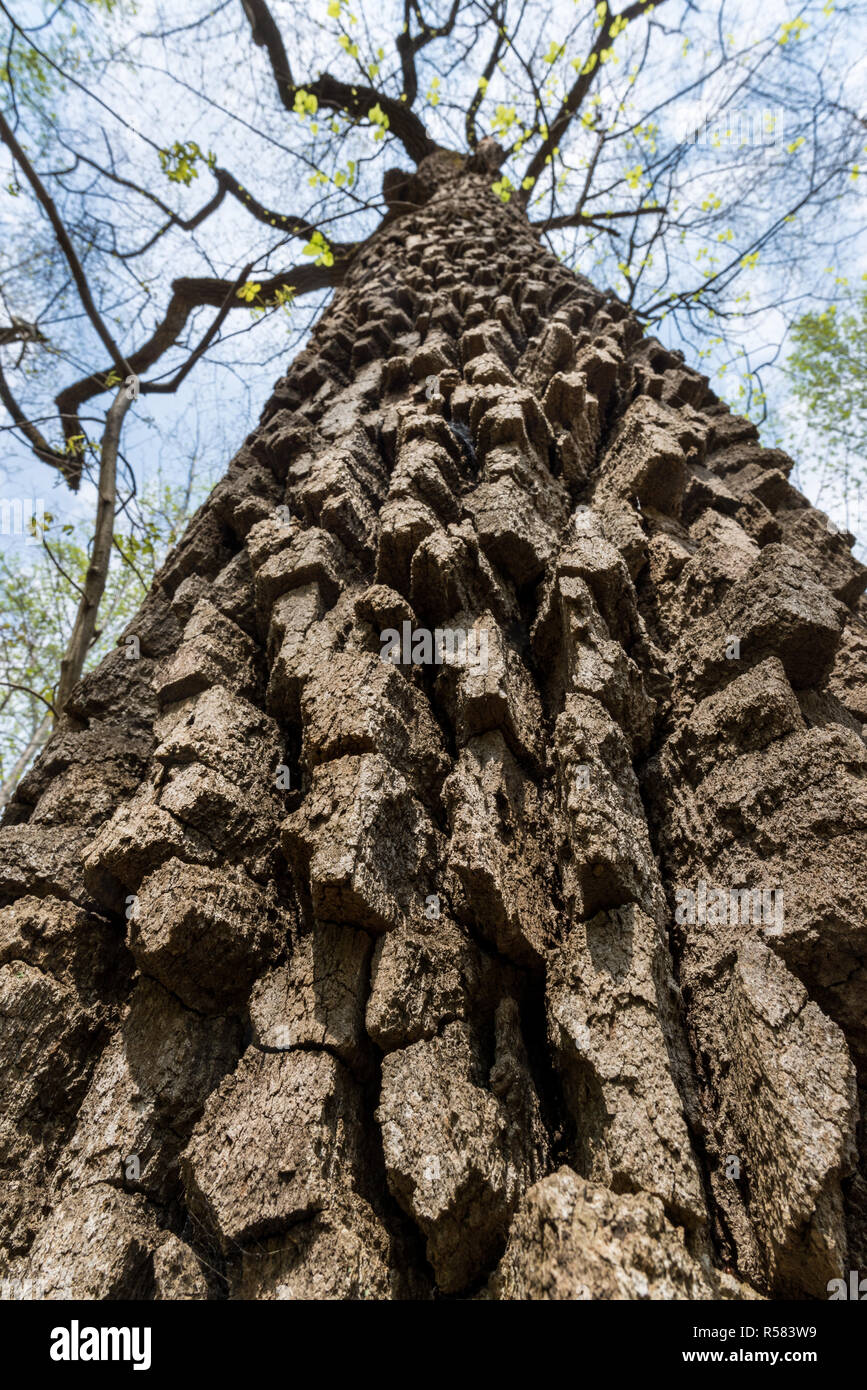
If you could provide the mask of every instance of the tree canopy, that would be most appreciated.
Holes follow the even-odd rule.
[[[0,395],[19,436],[76,487],[95,444],[99,409],[118,382],[136,373],[144,399],[176,392],[211,351],[228,364],[285,350],[286,312],[300,332],[309,322],[294,306],[339,284],[353,250],[389,211],[385,170],[408,169],[438,146],[469,154],[484,136],[495,136],[506,152],[492,192],[525,205],[531,221],[564,259],[620,293],[650,325],[672,317],[698,353],[735,354],[746,325],[806,294],[826,247],[844,260],[846,237],[853,236],[865,126],[846,102],[857,8],[823,3],[763,8],[724,3],[539,4],[529,0],[407,0],[382,6],[333,0],[308,6],[252,0],[183,7],[118,0],[0,6],[5,31],[1,136],[6,148],[4,225],[9,234],[0,281],[8,323]],[[239,337],[266,324],[266,344],[240,346]]]

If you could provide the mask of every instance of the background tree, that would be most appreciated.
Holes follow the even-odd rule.
[[[864,529],[863,499],[867,488],[867,407],[863,386],[867,376],[867,290],[838,305],[806,312],[795,321],[790,336],[795,346],[785,364],[803,423],[798,442],[820,460],[821,470],[815,496],[817,504],[836,495],[841,498],[846,529],[858,536]]]
[[[89,518],[63,522],[49,515],[32,517],[27,547],[19,541],[0,550],[0,806],[6,805],[24,771],[48,738],[57,710],[56,686],[88,574],[92,532]],[[116,562],[110,571],[100,605],[98,622],[82,664],[83,671],[91,670],[114,645],[118,635],[139,608],[162,561],[207,491],[205,480],[198,478],[194,464],[189,464],[186,480],[179,484],[151,476],[142,493],[127,501],[111,536]]]

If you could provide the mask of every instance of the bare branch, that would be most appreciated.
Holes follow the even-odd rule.
[[[296,85],[293,79],[282,38],[265,0],[242,0],[243,8],[251,27],[252,36],[255,42],[266,49],[280,100],[287,111],[294,112],[296,92],[303,90],[315,95],[320,105],[335,112],[344,112],[358,119],[366,119],[371,108],[378,104],[389,120],[389,129],[401,142],[412,159],[417,163],[437,148],[419,117],[409,109],[409,103],[392,98],[370,86],[345,83],[324,72],[317,80]]]
[[[440,26],[428,26],[422,15],[418,0],[404,0],[404,26],[396,41],[396,47],[401,60],[401,66],[406,105],[412,107],[418,95],[418,81],[415,60],[416,55],[435,39],[450,35],[454,27],[460,7],[460,0],[454,0],[446,22]],[[414,36],[411,32],[411,19],[414,14],[421,28]]]
[[[542,231],[573,226],[596,225],[613,220],[627,219],[650,214],[665,215],[666,207],[658,207],[645,207],[613,211],[600,211],[591,213],[580,211],[531,223],[532,226]]]
[[[81,460],[53,449],[39,430],[27,417],[16,401],[0,364],[0,398],[15,426],[27,440],[36,456],[42,461],[58,469],[72,490],[77,490],[80,481],[81,469]]]
[[[503,28],[504,13],[498,4],[494,4],[491,13],[491,18],[496,27],[496,36],[481,78],[466,113],[465,128],[467,143],[470,149],[474,149],[478,143],[478,135],[475,124],[475,119],[484,97],[487,85],[501,56],[505,43]]]
[[[209,305],[221,311],[218,320],[208,331],[206,345],[200,344],[190,359],[170,383],[142,382],[142,394],[164,393],[174,390],[213,339],[214,334],[230,310],[249,309],[251,305],[237,296],[237,290],[244,280],[229,281],[213,277],[184,277],[173,281],[171,298],[164,317],[148,341],[129,356],[129,371],[140,376],[157,362],[162,355],[177,342],[194,308]],[[340,284],[353,246],[333,245],[334,265],[330,267],[310,264],[294,267],[260,282],[258,303],[264,306],[274,301],[278,291],[292,289],[296,297]],[[77,413],[84,402],[105,392],[111,367],[96,371],[65,389],[56,397],[56,404],[65,428],[72,433],[80,432]],[[248,267],[243,274],[245,279],[250,272]]]
[[[599,65],[600,54],[612,44],[611,32],[616,22],[631,20],[647,13],[648,9],[647,0],[637,0],[616,17],[606,4],[605,15],[587,59],[549,128],[546,138],[531,159],[523,177],[535,183],[555,149],[559,147],[574,117],[581,107],[596,76]],[[520,196],[525,203],[529,197],[531,190],[524,190]],[[665,0],[658,0],[657,8]]]
[[[4,117],[0,111],[0,137],[8,148],[30,184],[38,201],[47,215],[68,265],[82,304],[91,323],[110,355],[115,367],[122,372],[128,370],[123,355],[105,326],[93,300],[83,269],[61,218],[54,203]]]

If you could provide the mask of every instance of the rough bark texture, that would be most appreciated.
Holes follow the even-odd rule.
[[[442,152],[425,160],[401,195],[410,202],[357,254],[341,291],[163,571],[139,615],[115,653],[77,686],[49,746],[22,784],[0,830],[0,1002],[3,1279],[11,1295],[186,1298],[672,1298],[826,1296],[827,1281],[867,1263],[858,1081],[865,1073],[867,633],[863,568],[786,479],[791,463],[718,402],[703,378],[641,331],[624,307],[541,251],[522,215],[492,198],[487,177]],[[395,665],[380,659],[382,633],[403,623],[487,633],[487,666]],[[678,921],[678,888],[783,889],[785,911],[758,921]]]

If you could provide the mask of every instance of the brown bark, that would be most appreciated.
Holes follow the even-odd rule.
[[[2,1236],[11,1284],[58,1297],[425,1298],[436,1292],[502,1298],[827,1296],[827,1281],[858,1266],[865,1234],[857,1087],[864,1068],[866,653],[863,568],[787,481],[790,462],[718,401],[703,378],[642,331],[624,307],[542,251],[522,212],[493,199],[486,176],[443,151],[423,161],[385,227],[355,254],[333,304],[163,571],[129,634],[140,639],[139,661],[125,643],[71,693],[63,720],[8,811],[3,831],[0,989],[15,1077],[4,1105]],[[483,634],[486,661],[398,664],[381,660],[384,633]],[[767,891],[757,906],[730,895],[741,888]]]

